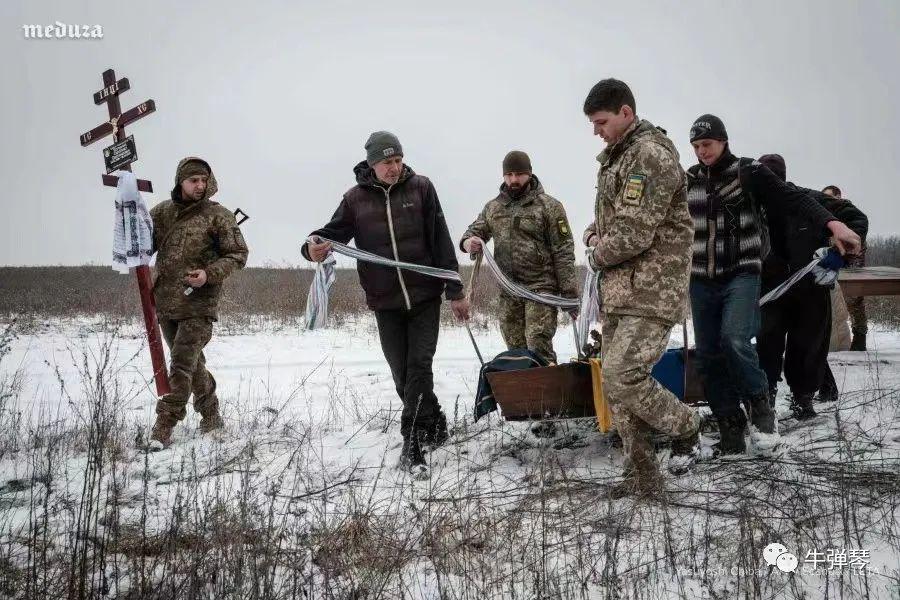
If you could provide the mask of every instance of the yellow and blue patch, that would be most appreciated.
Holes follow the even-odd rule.
[[[626,204],[639,205],[644,193],[646,180],[646,176],[642,174],[630,173],[626,181],[624,195],[624,200]]]

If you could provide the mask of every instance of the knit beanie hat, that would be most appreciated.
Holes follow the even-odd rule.
[[[365,149],[367,154],[367,163],[372,166],[381,161],[396,156],[403,156],[403,150],[398,138],[392,133],[385,131],[377,131],[370,135],[365,145]]]
[[[524,151],[514,150],[508,153],[503,160],[502,166],[503,174],[514,172],[517,173],[532,173],[532,167],[529,156]]]
[[[690,142],[692,143],[698,140],[705,139],[710,139],[722,141],[728,141],[728,136],[724,124],[720,118],[710,114],[706,114],[697,118],[693,124],[690,131]]]

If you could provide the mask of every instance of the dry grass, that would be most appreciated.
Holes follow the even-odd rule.
[[[281,398],[245,398],[246,411],[231,422],[236,434],[203,457],[189,450],[166,459],[146,454],[135,445],[135,425],[125,409],[136,390],[122,383],[113,365],[118,342],[115,332],[99,336],[96,347],[70,353],[84,392],[76,418],[62,422],[46,415],[24,433],[0,427],[0,437],[19,437],[13,453],[23,475],[0,490],[0,596],[5,598],[330,599],[540,599],[789,598],[886,598],[900,589],[897,572],[819,571],[815,577],[787,576],[761,568],[761,549],[774,540],[793,548],[900,548],[898,458],[885,450],[898,432],[892,421],[900,411],[900,393],[880,387],[877,371],[867,389],[846,393],[837,405],[822,412],[831,423],[825,434],[801,436],[788,455],[771,461],[741,460],[703,464],[687,479],[670,479],[668,495],[648,500],[609,500],[607,492],[617,472],[590,459],[610,453],[609,442],[580,420],[560,423],[566,443],[533,437],[527,426],[490,418],[474,424],[465,416],[453,418],[451,440],[430,482],[415,483],[398,474],[387,460],[388,447],[371,449],[384,455],[376,468],[339,464],[322,452],[322,439],[342,421],[344,430],[396,431],[397,423],[359,402],[365,391],[333,389],[330,401],[341,413],[316,422],[287,414]],[[865,429],[855,417],[861,413],[885,415]],[[303,382],[288,397],[303,397]],[[64,397],[72,381],[59,380]]]

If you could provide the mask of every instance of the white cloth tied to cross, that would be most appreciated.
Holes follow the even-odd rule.
[[[115,202],[115,214],[113,228],[112,268],[122,273],[127,273],[130,268],[149,264],[152,252],[153,240],[153,229],[151,217],[137,187],[137,177],[129,171],[120,171],[116,173],[118,180]]]

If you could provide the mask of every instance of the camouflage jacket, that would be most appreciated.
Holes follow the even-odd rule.
[[[217,318],[217,310],[223,282],[231,273],[245,265],[248,255],[248,248],[231,211],[209,199],[218,190],[215,178],[210,169],[207,191],[203,199],[188,203],[181,199],[180,188],[177,184],[172,193],[172,198],[154,206],[150,212],[153,223],[153,249],[157,254],[153,290],[157,313],[162,317],[177,320],[195,317]],[[183,294],[187,286],[184,282],[185,274],[192,269],[205,269],[208,282],[188,295]]]
[[[592,258],[602,269],[601,291],[604,310],[611,313],[656,317],[674,323],[684,319],[692,253],[693,227],[687,204],[685,174],[679,163],[679,156],[671,140],[647,120],[635,122],[620,142],[606,148],[597,158],[600,163],[595,206],[595,220],[583,234],[586,245],[595,234],[600,239]]]
[[[476,236],[486,241],[494,238],[494,255],[499,266],[512,280],[535,292],[559,294],[565,297],[576,298],[580,292],[575,265],[573,238],[565,211],[561,203],[544,192],[542,185],[536,176],[532,175],[527,193],[518,199],[511,198],[504,183],[499,195],[488,203],[462,236],[460,248],[468,237]]]

